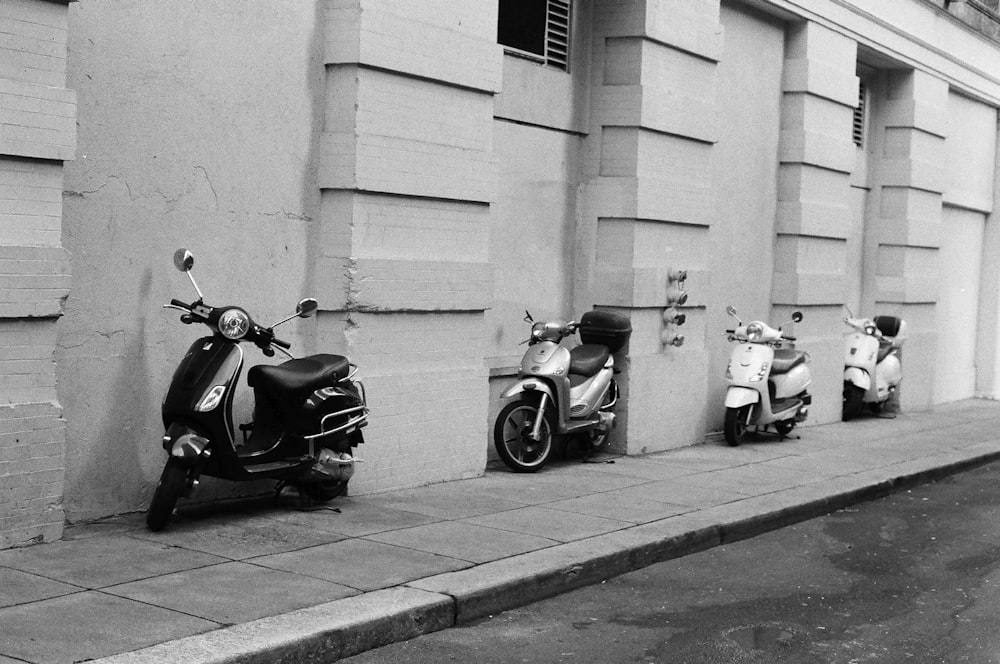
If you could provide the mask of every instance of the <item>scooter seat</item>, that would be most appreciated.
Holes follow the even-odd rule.
[[[349,362],[346,357],[330,354],[318,354],[287,361],[277,366],[263,365],[254,366],[247,372],[248,384],[255,388],[259,387],[274,394],[289,393],[308,393],[326,386],[330,386],[349,374]]]
[[[587,377],[595,375],[602,369],[610,356],[610,352],[607,346],[596,344],[582,344],[570,349],[571,359],[569,373]]]
[[[806,353],[791,349],[775,349],[771,370],[771,375],[786,373],[798,365],[805,363]]]

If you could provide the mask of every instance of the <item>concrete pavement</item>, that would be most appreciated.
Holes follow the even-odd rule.
[[[656,562],[746,537],[1000,458],[1000,402],[971,400],[891,419],[869,418],[796,430],[801,439],[759,438],[734,449],[717,442],[641,457],[604,457],[599,463],[559,462],[534,475],[518,475],[491,465],[484,477],[335,501],[326,509],[304,513],[263,499],[181,513],[165,533],[147,533],[140,513],[69,528],[63,541],[0,552],[0,664],[97,661],[107,664],[135,663],[329,662],[385,644],[483,617]]]

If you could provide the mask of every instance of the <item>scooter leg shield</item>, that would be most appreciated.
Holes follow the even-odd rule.
[[[857,367],[849,367],[845,369],[844,376],[844,382],[849,383],[863,390],[868,391],[871,386],[871,379],[868,373]]]

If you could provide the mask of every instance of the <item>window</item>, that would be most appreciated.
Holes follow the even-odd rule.
[[[854,108],[853,115],[853,142],[858,147],[864,147],[865,129],[866,95],[867,90],[864,82],[859,82],[859,96],[858,105]]]
[[[564,71],[568,71],[569,59],[570,15],[570,0],[500,0],[499,5],[498,30],[498,42],[508,48],[513,53],[527,57]]]

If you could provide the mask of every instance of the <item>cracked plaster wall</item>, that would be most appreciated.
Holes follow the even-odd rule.
[[[159,405],[173,371],[188,346],[204,330],[180,324],[176,313],[160,307],[174,297],[191,301],[196,296],[187,279],[172,268],[174,249],[186,245],[197,256],[194,274],[209,304],[241,304],[265,325],[285,316],[305,294],[308,279],[307,241],[320,203],[315,180],[316,111],[322,91],[316,3],[284,0],[255,4],[253,11],[226,0],[135,1],[91,0],[70,5],[70,83],[79,96],[79,143],[76,160],[66,169],[63,243],[72,255],[73,287],[59,325],[57,389],[67,423],[66,511],[70,522],[145,508],[164,461]],[[282,333],[301,353],[311,350],[309,321],[287,323]],[[206,482],[203,497],[233,490],[232,486]],[[248,363],[265,359],[254,349],[247,349]],[[246,416],[249,405],[244,393],[236,408]]]

